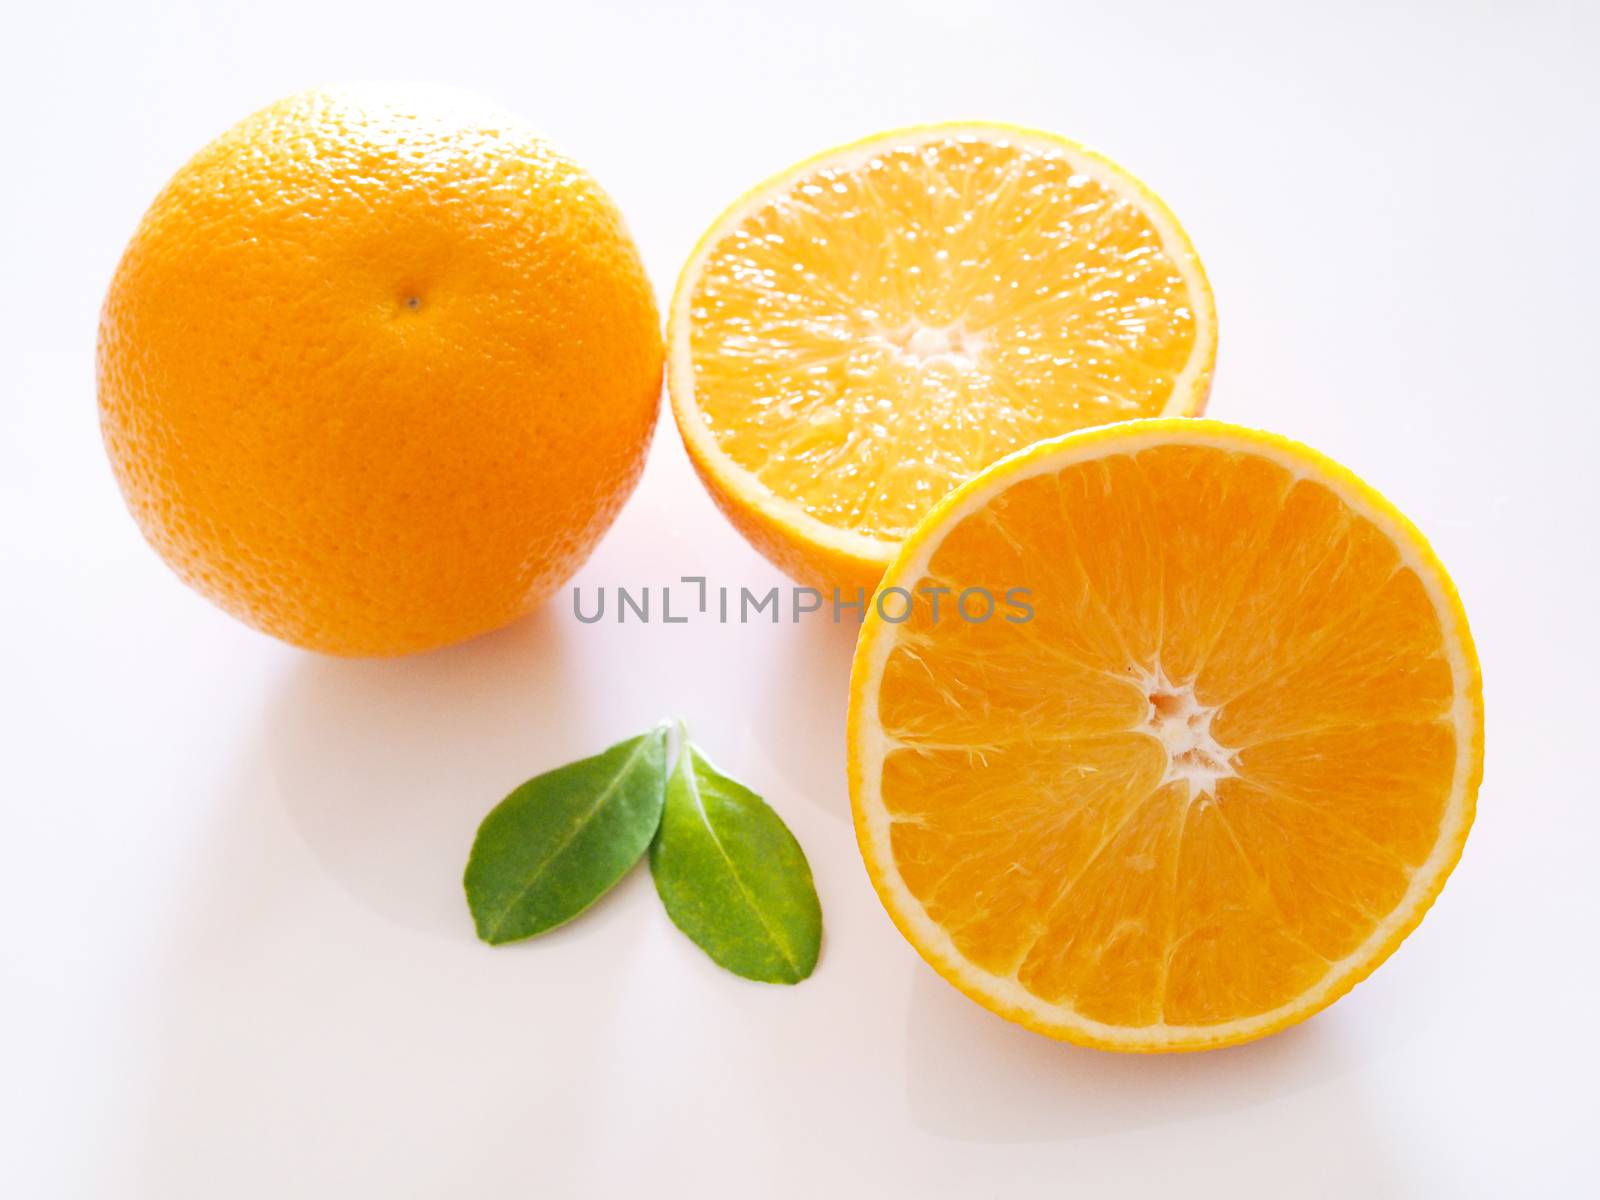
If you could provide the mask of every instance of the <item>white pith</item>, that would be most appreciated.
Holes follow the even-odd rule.
[[[1143,729],[1160,741],[1168,756],[1166,770],[1157,787],[1180,781],[1187,785],[1190,799],[1214,794],[1217,780],[1235,776],[1233,761],[1235,751],[1218,743],[1211,732],[1211,724],[1218,711],[1217,707],[1202,705],[1196,697],[1193,682],[1172,683],[1159,666],[1139,684],[1149,700]]]
[[[979,362],[986,343],[981,336],[966,332],[960,323],[937,327],[917,322],[909,322],[896,328],[875,331],[873,336],[899,358],[920,370],[941,363],[962,371],[975,369]]]
[[[902,627],[868,620],[858,652],[859,681],[851,688],[860,709],[851,711],[852,775],[857,782],[858,831],[883,902],[923,955],[944,973],[1006,1015],[1021,1015],[1041,1031],[1111,1048],[1192,1049],[1241,1041],[1318,1009],[1357,981],[1395,935],[1418,920],[1458,855],[1474,808],[1474,773],[1482,757],[1472,752],[1481,727],[1481,708],[1473,693],[1475,676],[1466,648],[1469,637],[1438,569],[1423,556],[1421,536],[1398,515],[1371,502],[1358,481],[1341,467],[1302,447],[1283,447],[1210,420],[1186,420],[1179,431],[1171,421],[1136,422],[1049,440],[1010,457],[1028,461],[1026,469],[982,481],[947,500],[938,522],[943,534],[1011,488],[1036,476],[1109,455],[1132,455],[1156,445],[1203,445],[1258,455],[1282,467],[1295,479],[1313,478],[1390,538],[1403,564],[1419,578],[1438,617],[1455,692],[1449,718],[1455,729],[1457,752],[1451,786],[1432,853],[1411,875],[1406,895],[1358,948],[1330,965],[1319,984],[1279,1008],[1230,1022],[1206,1025],[1156,1024],[1133,1027],[1111,1025],[1082,1016],[1069,1005],[1048,1002],[1026,989],[1014,976],[1001,976],[969,961],[900,879],[890,843],[891,815],[882,803],[880,778],[891,743],[878,721],[876,703],[885,664],[903,632]],[[922,579],[944,538],[927,536],[898,565],[895,580]],[[1161,427],[1134,433],[1134,427],[1147,423]]]
[[[913,146],[932,140],[963,136],[998,138],[1060,156],[1107,189],[1134,202],[1158,231],[1164,250],[1185,282],[1194,316],[1195,344],[1159,416],[1187,415],[1203,404],[1216,333],[1211,292],[1188,240],[1159,199],[1136,180],[1101,156],[1063,139],[1006,126],[975,123],[938,125],[895,131],[801,162],[754,190],[721,215],[695,249],[680,275],[669,316],[667,358],[669,390],[683,437],[696,456],[743,505],[772,523],[795,531],[808,542],[851,557],[887,565],[901,543],[834,526],[817,519],[796,502],[776,495],[751,472],[721,451],[696,402],[690,343],[690,305],[706,260],[730,229],[789,188],[795,180],[824,166],[845,169],[880,152],[886,145]],[[939,357],[959,368],[975,367],[980,346],[960,343],[958,326],[935,328],[921,326],[877,332],[904,353],[924,363]]]

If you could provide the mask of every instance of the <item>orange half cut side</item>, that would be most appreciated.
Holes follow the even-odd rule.
[[[1198,413],[1208,394],[1217,340],[1211,290],[1189,239],[1160,198],[1118,165],[1062,137],[1000,125],[968,123],[897,130],[819,155],[758,186],[715,221],[683,269],[670,313],[668,381],[674,412],[691,458],[715,500],[752,543],[796,578],[825,585],[875,584],[903,538],[944,494],[1004,455],[1045,437],[1127,418]]]
[[[885,588],[1028,589],[1033,620],[934,620],[926,602],[897,625],[870,611],[854,659],[849,722],[850,785],[859,844],[879,896],[906,938],[940,973],[981,1004],[1042,1034],[1132,1052],[1201,1049],[1251,1040],[1303,1019],[1334,1001],[1379,965],[1421,920],[1462,852],[1482,771],[1483,721],[1480,670],[1462,605],[1449,578],[1417,530],[1376,492],[1324,456],[1282,438],[1206,420],[1145,420],[1052,439],[1002,461],[944,500],[907,540],[885,576]]]

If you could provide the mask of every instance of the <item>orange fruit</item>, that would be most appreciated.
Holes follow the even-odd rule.
[[[1449,578],[1417,530],[1377,493],[1330,460],[1288,440],[1208,420],[1134,420],[1041,443],[995,465],[946,498],[902,545],[857,644],[849,718],[849,776],[858,840],[876,890],[902,933],[941,974],[978,1002],[1045,1035],[1123,1051],[1193,1050],[1243,1042],[1288,1026],[1332,1003],[1379,965],[1420,921],[1458,859],[1474,814],[1483,746],[1481,675],[1464,611]],[[987,620],[963,620],[950,609],[970,588],[1000,595],[1027,587]],[[932,587],[948,588],[943,619],[934,619]],[[986,609],[979,591],[965,606],[975,619]]]
[[[300,646],[342,655],[404,654],[462,640],[514,621],[571,575],[609,525],[637,481],[658,409],[662,355],[657,309],[637,251],[615,206],[585,170],[487,103],[444,90],[339,88],[296,94],[244,120],[188,161],[151,205],[118,266],[103,309],[97,362],[103,439],[129,506],[147,538],[184,580],[248,624]]]
[[[703,237],[682,272],[668,316],[668,383],[675,416],[693,464],[716,502],[752,544],[796,579],[825,586],[873,586],[910,529],[949,490],[1009,452],[1048,436],[1121,419],[1199,413],[1207,399],[1215,356],[1215,316],[1209,284],[1187,236],[1159,197],[1117,165],[1061,137],[999,124],[948,124],[894,131],[818,155],[761,184],[727,210]]]

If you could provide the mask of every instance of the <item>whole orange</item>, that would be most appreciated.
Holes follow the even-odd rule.
[[[458,642],[515,620],[560,586],[584,560],[637,483],[657,415],[663,355],[656,305],[638,254],[617,209],[587,172],[489,104],[451,91],[359,88],[318,89],[282,100],[238,124],[184,165],[150,207],[118,266],[102,314],[97,367],[104,442],[130,509],[150,542],[185,581],[252,626],[298,645],[339,655],[397,655]]]

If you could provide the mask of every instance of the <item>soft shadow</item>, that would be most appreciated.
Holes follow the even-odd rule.
[[[390,921],[459,940],[465,918],[459,876],[478,822],[493,802],[531,775],[572,758],[584,717],[559,619],[543,610],[506,630],[436,653],[389,661],[348,661],[307,657],[297,664],[267,713],[265,754],[285,810],[327,875],[363,904]]]
[[[1062,1142],[1244,1109],[1317,1085],[1349,1069],[1349,1057],[1336,1029],[1314,1020],[1252,1044],[1201,1053],[1148,1056],[1118,1054],[1058,1043],[999,1018],[976,1005],[928,969],[919,969],[911,991],[907,1080],[912,1118],[926,1131],[955,1141],[993,1143]]]
[[[476,826],[492,802],[531,774],[569,759],[605,723],[573,679],[561,620],[545,612],[468,645],[404,660],[354,662],[297,655],[264,705],[259,739],[241,746],[237,767],[218,787],[210,826],[196,840],[168,940],[146,990],[126,999],[149,1055],[124,1086],[142,1118],[121,1171],[123,1194],[153,1197],[213,1195],[230,1178],[250,1194],[290,1194],[309,1175],[341,1195],[445,1195],[477,1161],[461,1148],[522,1145],[529,1127],[558,1142],[576,1142],[607,1117],[627,999],[638,994],[636,944],[651,926],[648,873],[637,870],[583,920],[519,946],[489,949],[477,944],[459,881]],[[550,1042],[557,1036],[584,1071],[552,1074]],[[389,1141],[416,1138],[411,1153],[395,1156]]]
[[[776,638],[767,677],[768,686],[753,697],[746,731],[790,792],[802,795],[835,819],[848,823],[850,814],[846,775],[846,729],[851,661],[859,625],[852,619],[836,624],[827,618],[785,627],[781,638]]]

